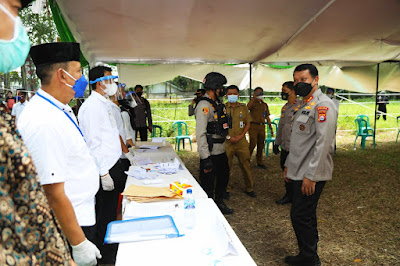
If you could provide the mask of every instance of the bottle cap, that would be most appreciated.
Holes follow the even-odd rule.
[[[187,194],[192,194],[192,189],[187,189]]]

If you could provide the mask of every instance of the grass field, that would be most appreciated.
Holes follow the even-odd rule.
[[[195,134],[195,121],[193,116],[191,117],[188,116],[188,109],[189,101],[184,101],[177,103],[170,103],[167,101],[151,101],[151,103],[154,124],[162,125],[163,131],[162,137],[174,137],[172,122],[178,120],[185,121],[188,125],[188,134],[194,136]],[[361,100],[357,100],[357,102],[373,109],[369,109],[363,106],[344,101],[341,102],[339,111],[338,128],[339,134],[350,134],[355,135],[355,125],[354,121],[357,115],[362,114],[368,115],[370,119],[370,124],[372,128],[374,124],[374,102],[374,98],[366,98]],[[388,128],[397,128],[397,123],[395,117],[400,115],[400,101],[398,102],[392,101],[387,107],[388,113],[394,116],[394,117],[388,116],[385,122],[381,116],[377,123],[378,133],[381,129]],[[280,116],[280,111],[284,103],[285,102],[278,98],[266,98],[265,102],[269,105],[271,116],[272,119]],[[242,98],[241,101],[244,102],[248,99]]]

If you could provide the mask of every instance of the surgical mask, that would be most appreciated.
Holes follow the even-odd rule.
[[[88,84],[88,82],[83,74],[80,79],[76,79],[69,73],[63,69],[64,72],[73,79],[75,80],[75,83],[72,87],[70,84],[66,83],[66,85],[72,88],[75,92],[75,98],[82,97],[84,96],[84,93]]]
[[[334,97],[334,95],[332,94],[328,94],[328,97],[331,99],[335,98]]]
[[[256,99],[263,99],[263,96],[261,95],[256,97],[258,98]]]
[[[227,96],[228,98],[228,102],[230,103],[234,103],[238,101],[238,95],[229,95]]]
[[[309,95],[312,90],[313,86],[312,87],[312,82],[310,83],[298,82],[294,87],[296,95],[298,95],[302,97]]]
[[[0,73],[7,73],[23,65],[29,52],[30,48],[30,41],[26,32],[19,17],[15,17],[0,3],[0,9],[10,17],[14,22],[14,37],[10,40],[0,40]]]
[[[138,92],[135,94],[139,97],[141,97],[143,93],[142,92]]]
[[[110,84],[106,83],[103,83],[103,85],[107,88],[103,90],[106,94],[107,96],[111,96],[115,95],[118,89],[117,83],[116,85],[114,82]]]
[[[281,96],[282,100],[288,100],[289,96],[289,93],[283,92],[281,92]]]

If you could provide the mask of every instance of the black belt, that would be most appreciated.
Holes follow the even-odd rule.
[[[250,122],[251,124],[264,125],[266,124],[264,123],[260,123],[254,122]]]

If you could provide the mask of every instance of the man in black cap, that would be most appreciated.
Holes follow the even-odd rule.
[[[206,92],[205,91],[204,89],[198,89],[194,95],[196,95],[196,96],[192,101],[190,105],[188,107],[188,114],[189,116],[193,116],[194,114],[195,105],[197,105],[199,99],[204,96]]]
[[[18,120],[18,128],[32,157],[37,170],[40,182],[43,187],[49,203],[60,225],[72,248],[72,254],[75,261],[78,265],[96,265],[97,258],[101,258],[100,252],[92,242],[95,238],[95,196],[99,188],[99,173],[94,159],[90,154],[85,139],[74,115],[68,103],[75,97],[82,97],[87,86],[87,81],[83,75],[80,61],[80,48],[78,43],[49,43],[32,47],[30,53],[36,68],[36,72],[41,81],[42,86],[28,104]]]
[[[203,82],[206,93],[199,101],[195,109],[196,125],[196,135],[198,147],[198,151],[200,156],[200,181],[202,187],[210,198],[214,198],[215,191],[215,202],[223,214],[232,214],[234,211],[226,206],[223,199],[227,186],[229,178],[229,167],[228,160],[225,149],[225,139],[228,135],[229,131],[228,120],[225,105],[217,99],[225,94],[223,85],[227,83],[225,76],[216,72],[212,72],[207,74]]]

